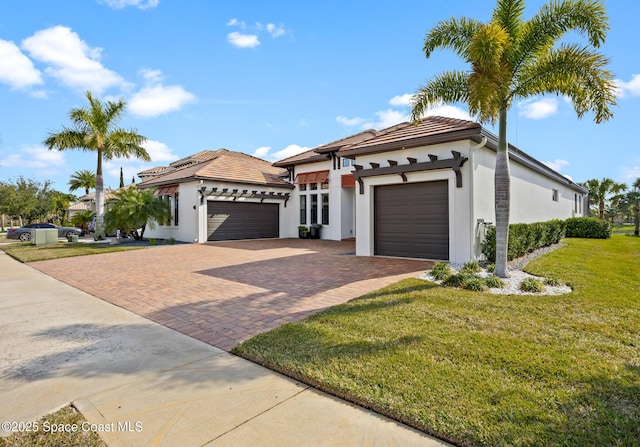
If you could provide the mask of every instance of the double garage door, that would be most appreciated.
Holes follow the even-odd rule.
[[[394,185],[376,186],[374,192],[374,205],[375,213],[374,234],[375,254],[380,255],[445,260],[449,260],[449,220],[448,187],[447,180],[422,183],[406,183]]]
[[[274,238],[279,237],[279,205],[271,203],[256,203],[238,202],[208,201],[207,206],[208,228],[208,241],[236,240],[241,239]]]

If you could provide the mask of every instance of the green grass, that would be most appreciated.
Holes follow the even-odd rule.
[[[293,324],[289,324],[253,338],[236,347],[234,352],[291,376],[458,444],[474,446],[640,446],[640,239],[614,235],[609,240],[566,239],[566,246],[530,263],[525,270],[534,275],[557,278],[573,287],[574,293],[558,296],[505,296],[445,288],[417,279],[408,279]]]
[[[35,446],[42,447],[106,447],[106,445],[95,432],[82,430],[82,424],[85,420],[80,413],[71,406],[67,406],[53,413],[46,415],[37,422],[37,431],[34,430],[35,424],[30,427],[34,431],[28,432],[15,433],[6,438],[0,437],[0,447],[31,447]],[[64,424],[77,425],[78,429],[75,433],[70,430],[53,433],[50,427],[60,427],[60,424]]]
[[[634,225],[626,225],[615,224],[612,228],[613,233],[620,234],[626,234],[633,235],[635,227]]]
[[[63,242],[59,242],[55,245],[34,245],[30,243],[18,243],[0,246],[0,250],[4,251],[9,255],[23,263],[68,257],[121,251],[144,248],[140,247],[111,246],[104,244],[73,243]]]

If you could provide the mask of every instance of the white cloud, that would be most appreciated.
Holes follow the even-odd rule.
[[[630,81],[627,82],[617,79],[615,81],[618,91],[618,95],[622,97],[626,96],[627,93],[631,94],[631,96],[640,96],[640,74],[633,74]]]
[[[242,29],[246,29],[246,24],[244,21],[240,21],[235,18],[233,18],[225,25],[230,26],[237,26],[241,28]]]
[[[161,70],[155,69],[144,68],[139,71],[139,72],[142,77],[147,81],[151,83],[159,83],[164,78],[163,74]]]
[[[145,87],[133,95],[128,102],[129,109],[133,114],[144,117],[155,117],[179,110],[186,104],[195,100],[195,96],[179,85],[164,86],[159,84]]]
[[[336,116],[336,121],[346,126],[356,126],[360,125],[366,121],[365,119],[358,117],[352,118],[348,118],[344,116],[338,116],[337,118]]]
[[[154,8],[158,6],[160,0],[98,0],[100,3],[105,4],[115,9],[122,9],[129,6],[133,6],[143,9]]]
[[[291,144],[283,149],[272,153],[271,151],[271,147],[260,147],[256,149],[252,155],[259,158],[270,161],[276,161],[287,158],[300,153],[310,150],[310,147],[303,147],[295,144]]]
[[[267,31],[270,33],[273,38],[276,38],[281,36],[285,34],[285,30],[282,26],[277,26],[269,22],[266,26]]]
[[[398,95],[393,97],[389,102],[390,105],[395,106],[409,106],[414,96],[413,94],[404,94],[402,95]]]
[[[543,98],[538,100],[529,100],[518,103],[518,108],[520,109],[519,116],[523,116],[532,119],[544,119],[557,113],[558,107],[558,100],[555,98]]]
[[[271,149],[271,147],[260,147],[256,149],[252,155],[259,158],[263,158],[266,157]]]
[[[46,74],[52,76],[71,88],[83,90],[90,90],[99,94],[108,88],[114,86],[127,87],[127,84],[122,77],[115,72],[104,67],[100,62],[102,48],[91,48],[74,32],[69,27],[56,26],[51,28],[38,31],[32,36],[22,41],[22,48],[28,51],[31,57],[49,65],[45,70]]]
[[[153,163],[162,162],[172,162],[178,159],[180,157],[175,154],[172,151],[166,144],[155,140],[147,140],[141,145],[146,149],[149,154],[151,158]]]
[[[0,160],[0,165],[5,168],[9,167],[24,168],[37,170],[41,174],[51,174],[56,173],[55,168],[64,166],[65,162],[64,155],[62,151],[53,150],[51,151],[44,147],[37,145],[23,146],[18,152],[9,155],[4,159]]]
[[[472,121],[477,121],[467,111],[459,107],[446,104],[441,105],[433,108],[424,114],[424,116],[439,116],[457,119]]]
[[[640,178],[640,165],[638,166],[627,167],[623,169],[623,178],[632,182],[636,180],[638,178]]]
[[[374,122],[367,122],[362,125],[366,129],[371,128],[378,129],[382,129],[396,125],[409,119],[409,115],[405,112],[389,109],[381,111],[374,112],[378,119]]]
[[[544,161],[543,164],[556,171],[559,172],[565,167],[569,165],[570,163],[569,161],[560,159],[557,159],[553,161]]]
[[[31,60],[21,52],[19,48],[12,42],[0,39],[0,59],[2,62],[0,65],[0,82],[8,84],[13,89],[21,89],[35,85],[39,85],[43,83],[40,72],[34,66]]]
[[[261,44],[259,40],[257,35],[253,34],[243,34],[239,32],[230,32],[227,37],[229,42],[233,45],[239,48],[253,48]]]

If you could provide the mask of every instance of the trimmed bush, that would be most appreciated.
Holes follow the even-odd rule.
[[[442,284],[446,286],[453,287],[463,287],[466,282],[470,280],[478,277],[475,275],[467,273],[459,272],[460,273],[453,274],[449,276],[444,280]]]
[[[521,291],[534,293],[538,293],[544,291],[544,286],[541,282],[534,278],[527,278],[522,280],[519,287]]]
[[[474,261],[470,261],[466,263],[465,263],[461,269],[460,271],[466,273],[477,273],[481,271],[482,271],[482,267],[476,262]]]
[[[466,290],[477,291],[484,291],[488,288],[482,278],[476,277],[472,277],[474,278],[470,278],[463,283],[462,288]]]
[[[508,253],[508,261],[525,255],[539,248],[554,244],[559,242],[565,234],[565,222],[558,219],[554,219],[546,222],[541,222],[529,224],[513,224],[509,226]],[[482,252],[487,259],[491,262],[495,262],[496,240],[495,227],[488,227],[486,230],[485,238],[482,244]]]
[[[490,288],[504,288],[505,284],[505,282],[500,278],[496,276],[489,276],[484,279],[484,281],[485,285]]]
[[[574,218],[570,218],[566,220],[566,237],[583,238],[591,238],[606,239],[610,238],[612,230],[611,224],[607,221],[592,217],[578,217]]]
[[[437,280],[443,280],[451,274],[452,270],[448,264],[441,262],[437,262],[431,269],[430,273],[433,278]]]

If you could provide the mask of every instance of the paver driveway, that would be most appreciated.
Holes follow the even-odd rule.
[[[353,256],[354,241],[315,241],[292,239],[243,241],[151,247],[147,249],[35,262],[31,266],[74,287],[161,324],[227,351],[243,340],[287,322],[300,320],[320,310],[343,302],[428,269],[432,263],[416,260]]]

